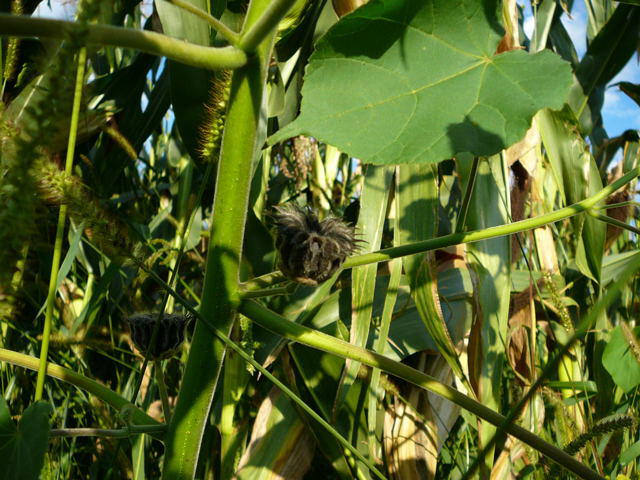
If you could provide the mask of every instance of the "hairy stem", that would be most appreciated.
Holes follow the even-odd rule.
[[[164,35],[153,32],[127,28],[104,25],[91,25],[81,26],[74,22],[0,14],[0,31],[2,36],[15,36],[66,39],[69,33],[85,27],[88,31],[86,39],[87,43],[96,45],[129,48],[155,55],[164,56],[170,59],[189,65],[210,70],[231,69],[239,68],[247,63],[247,55],[241,50],[234,47],[206,47],[193,44]]]
[[[235,310],[240,300],[238,287],[240,262],[248,202],[253,160],[255,156],[261,105],[266,81],[266,74],[274,37],[274,31],[259,47],[256,56],[245,66],[234,71],[231,82],[229,103],[219,161],[211,223],[214,227],[210,240],[200,312],[206,317],[215,319],[217,330],[229,332],[236,314]],[[167,436],[163,478],[190,479],[194,477],[203,436],[224,358],[225,346],[203,322],[197,322],[178,400]],[[257,22],[269,5],[268,0],[253,0],[250,5],[244,24],[249,27]]]

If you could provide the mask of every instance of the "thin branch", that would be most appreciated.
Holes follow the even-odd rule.
[[[240,284],[240,288],[242,292],[247,292],[270,287],[277,284],[288,280],[286,276],[280,271],[275,271],[252,279]],[[247,296],[247,293],[243,294]]]
[[[65,39],[70,32],[85,28],[89,30],[86,39],[88,44],[129,48],[155,55],[164,56],[170,59],[189,65],[210,70],[231,69],[239,68],[247,63],[247,55],[241,50],[231,46],[218,48],[196,45],[164,35],[148,31],[105,25],[82,25],[73,22],[12,15],[0,14],[0,31],[2,36],[14,36]]]
[[[272,296],[281,295],[286,295],[290,294],[294,292],[297,286],[296,282],[291,282],[285,286],[281,287],[263,289],[251,290],[246,291],[241,293],[241,298],[256,298]]]
[[[214,335],[262,374],[311,417],[331,434],[352,454],[368,467],[375,476],[381,479],[385,478],[370,461],[365,458],[361,453],[330,424],[321,416],[317,413],[306,403],[289,388],[272,374],[259,362],[254,359],[252,355],[248,353],[240,346],[232,340],[220,330],[210,321],[195,309],[168,284],[152,270],[145,268],[145,272],[155,281],[174,297],[177,302],[179,303],[196,318],[208,327]]]
[[[154,362],[154,371],[156,382],[159,392],[163,409],[165,423],[170,423],[171,417],[171,409],[167,390],[163,372],[162,365],[160,360],[156,359]],[[157,321],[156,324],[160,324]],[[154,345],[151,342],[150,345]]]
[[[51,263],[48,293],[46,298],[45,321],[43,328],[39,367],[36,381],[35,400],[37,401],[42,398],[46,373],[46,369],[48,358],[49,340],[52,327],[54,306],[58,285],[58,278],[67,213],[67,204],[60,205],[53,254]],[[77,68],[67,149],[65,165],[65,175],[71,175],[73,167],[81,101],[86,67],[86,59],[87,55],[86,48],[81,48],[76,59]]]
[[[623,207],[628,206],[640,207],[640,202],[632,201],[626,201],[622,202],[602,205],[595,207],[594,208],[598,210],[607,210],[615,208]]]
[[[465,243],[470,243],[517,233],[537,228],[569,218],[580,213],[591,211],[597,204],[640,175],[640,167],[636,167],[594,195],[567,207],[542,215],[512,223],[469,232],[458,232],[431,239],[360,255],[352,256],[345,261],[342,268],[346,269],[368,264],[387,261],[392,259]],[[241,287],[246,291],[262,288],[266,288],[273,283],[284,280],[284,275],[280,272],[273,272],[243,283]]]
[[[128,427],[120,429],[81,428],[72,428],[52,429],[49,434],[50,438],[63,437],[101,437],[126,438],[133,435],[146,434],[150,434],[155,435],[164,433],[166,429],[166,425],[129,425]]]
[[[127,407],[131,410],[132,421],[139,425],[159,425],[159,423],[139,408],[133,405],[126,399],[121,396],[117,393],[94,380],[71,370],[48,361],[46,374],[51,377],[56,378],[73,385],[94,395],[117,410],[121,410],[123,407]],[[37,371],[39,362],[38,358],[1,348],[0,349],[0,362],[5,362],[14,365],[32,370]],[[159,438],[159,435],[153,435]]]
[[[623,176],[594,195],[569,206],[550,213],[508,224],[464,233],[454,233],[436,238],[397,247],[390,248],[367,254],[351,257],[345,261],[343,268],[350,268],[366,264],[384,261],[399,257],[464,243],[469,243],[512,234],[533,229],[562,220],[583,212],[588,211],[601,201],[637,177],[640,173],[640,167],[636,167]]]
[[[468,182],[456,222],[455,231],[457,233],[463,231],[465,227],[471,198],[473,193],[476,178],[480,159],[478,157],[474,157],[470,173]]]
[[[222,22],[208,13],[192,4],[181,0],[169,0],[169,2],[180,8],[181,8],[205,20],[215,30],[228,40],[231,45],[237,46],[239,38],[239,34],[228,27]]]
[[[601,221],[612,225],[619,228],[627,230],[635,234],[640,235],[640,229],[639,229],[628,224],[611,217],[589,209],[588,214],[591,216]]]
[[[343,358],[348,358],[379,369],[447,399],[517,438],[583,479],[604,480],[599,474],[558,448],[517,424],[507,422],[506,418],[499,413],[463,394],[454,388],[441,382],[434,378],[409,366],[393,360],[380,354],[349,343],[326,334],[292,322],[252,300],[243,300],[238,311],[260,326],[291,340]]]
[[[257,47],[279,23],[291,7],[292,7],[296,0],[273,0],[267,9],[262,15],[259,20],[255,23],[247,30],[243,29],[237,46],[246,52],[253,52]]]

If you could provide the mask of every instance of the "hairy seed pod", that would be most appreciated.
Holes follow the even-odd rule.
[[[158,319],[158,313],[142,313],[130,316],[126,319],[131,331],[131,339],[141,355],[146,356],[151,360],[164,359],[169,358],[178,352],[184,340],[184,333],[185,327],[190,320],[189,316],[177,314],[164,314]],[[159,320],[158,330],[153,348],[149,348],[154,329]]]
[[[276,229],[276,247],[279,253],[279,267],[286,276],[300,283],[311,285],[316,285],[327,280],[335,273],[345,260],[356,248],[356,241],[353,228],[340,219],[332,217],[320,221],[311,209],[290,205],[277,207],[272,215]]]

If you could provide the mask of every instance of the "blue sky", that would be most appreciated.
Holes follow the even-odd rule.
[[[608,86],[605,95],[605,101],[602,113],[606,130],[610,137],[618,136],[627,129],[633,129],[640,130],[640,107],[636,104],[616,86]],[[580,0],[575,0],[570,18],[564,13],[562,20],[573,42],[580,57],[584,55],[586,47],[587,15],[584,2]],[[640,68],[637,55],[634,55],[628,63],[608,85],[613,85],[619,82],[624,81],[640,84]],[[530,36],[534,25],[529,2],[525,2],[525,20],[524,25],[525,33]]]
[[[610,137],[616,136],[628,129],[640,130],[640,107],[615,86],[609,86],[606,91],[603,113],[605,127]],[[587,17],[584,1],[580,0],[575,0],[570,19],[565,13],[562,20],[577,49],[578,54],[581,58],[586,50],[586,39]],[[51,0],[51,8],[47,7],[47,2],[43,2],[38,9],[41,16],[60,18],[71,18],[73,10],[69,3],[58,0]],[[640,66],[636,54],[610,83],[611,85],[624,81],[640,84]],[[529,37],[533,29],[533,20],[529,1],[519,2],[526,6],[524,28]],[[145,10],[150,11],[151,0],[145,0],[143,3]]]

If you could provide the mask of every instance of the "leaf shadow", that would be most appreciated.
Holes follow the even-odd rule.
[[[501,137],[483,128],[467,115],[461,123],[447,125],[447,136],[453,152],[460,153],[468,152],[478,156],[488,156],[496,154],[506,147],[505,142]]]
[[[368,4],[342,20],[334,27],[331,36],[326,37],[333,50],[344,55],[348,58],[352,58],[361,56],[376,59],[381,57],[398,42],[400,46],[402,61],[406,63],[406,52],[404,38],[409,25],[414,17],[425,7],[421,2],[390,2],[386,4],[372,2]]]

